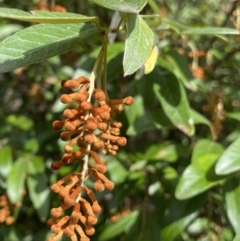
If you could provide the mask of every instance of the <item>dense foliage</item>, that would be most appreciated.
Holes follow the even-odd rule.
[[[207,241],[239,241],[240,211],[239,201],[240,193],[239,177],[240,161],[240,123],[240,92],[239,49],[240,9],[236,1],[222,0],[209,1],[139,0],[114,0],[24,1],[0,0],[0,87],[1,102],[0,115],[1,125],[0,150],[0,239],[4,241],[41,241],[52,235],[46,224],[51,208],[59,206],[60,202],[56,194],[50,191],[50,186],[68,174],[76,171],[77,165],[64,165],[57,171],[51,170],[51,164],[62,156],[65,144],[59,137],[60,133],[52,128],[52,121],[61,119],[65,106],[59,99],[62,94],[61,81],[82,76],[90,76],[101,49],[107,47],[107,54],[102,75],[107,81],[107,90],[110,99],[118,99],[128,96],[133,96],[135,102],[115,117],[122,124],[121,135],[128,139],[126,147],[121,147],[117,154],[100,156],[108,168],[106,176],[116,185],[113,190],[100,192],[95,194],[102,209],[94,228],[97,230],[90,240],[107,241],[147,241],[172,241]],[[111,24],[111,29],[117,29],[108,34],[108,44],[103,36]],[[28,14],[33,10],[48,10],[43,13]],[[88,180],[86,185],[93,188],[93,180]],[[71,240],[64,236],[61,240]]]

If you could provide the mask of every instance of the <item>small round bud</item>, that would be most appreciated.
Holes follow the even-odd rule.
[[[121,146],[125,146],[127,143],[127,142],[126,138],[122,137],[121,137],[119,138],[118,138],[116,142],[117,144],[117,145]]]

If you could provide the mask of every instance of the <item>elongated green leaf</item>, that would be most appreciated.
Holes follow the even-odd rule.
[[[145,0],[92,0],[94,3],[106,8],[108,8],[117,11],[122,12],[137,13],[142,10],[142,9],[145,5],[148,2]]]
[[[42,60],[62,53],[70,50],[76,47],[81,44],[83,44],[98,33],[97,27],[89,24],[38,24],[23,30],[9,37],[0,43],[0,72],[5,72],[30,64],[37,62]]]
[[[171,203],[167,217],[165,218],[165,222],[167,222],[167,225],[162,229],[160,241],[161,240],[171,241],[176,240],[176,237],[181,234],[186,227],[198,216],[198,211],[201,206],[202,206],[206,199],[206,194],[202,194],[198,196],[188,200],[181,201],[173,199],[172,198]]]
[[[218,158],[222,154],[223,150],[221,145],[212,141],[205,139],[201,139],[203,140],[198,141],[194,148],[191,163],[185,170],[182,175],[177,185],[175,195],[179,200],[187,199],[205,191],[213,186],[217,184],[225,177],[217,176],[214,171],[214,166]]]
[[[154,35],[152,31],[146,23],[139,15],[135,14],[127,14],[127,37],[125,49],[124,54],[123,64],[124,72],[124,76],[129,75],[133,73],[141,67],[146,61],[152,50],[154,42]]]
[[[183,34],[187,34],[191,35],[192,34],[209,35],[239,35],[240,33],[240,31],[236,29],[229,28],[215,27],[204,27],[200,28],[194,28],[188,29],[184,31],[180,32]]]
[[[127,230],[131,227],[136,220],[138,215],[138,211],[134,211],[132,212],[126,216],[120,219],[115,223],[109,225],[104,229],[100,235],[98,240],[100,241],[104,241],[114,237]]]
[[[234,119],[239,121],[240,119],[240,112],[235,112],[231,113],[227,113],[226,116],[228,118]]]
[[[155,81],[153,85],[153,89],[157,98],[160,102],[165,113],[174,125],[185,133],[190,136],[193,135],[195,130],[193,120],[190,115],[190,109],[187,97],[186,96],[185,90],[176,78],[172,75],[162,75],[161,71],[157,67],[153,72],[149,74]]]
[[[169,50],[165,55],[164,59],[160,60],[162,61],[166,61],[168,64],[168,70],[173,73],[174,73],[174,75],[180,79],[186,87],[192,90],[196,90],[196,87],[191,80],[195,79],[190,71],[188,62],[185,56],[180,54],[175,50]]]
[[[41,157],[35,156],[28,164],[28,171],[27,184],[30,197],[33,204],[36,210],[41,221],[45,221],[49,214],[49,193],[48,180],[45,171],[43,159]]]
[[[239,203],[240,191],[240,184],[239,179],[238,177],[234,177],[232,178],[228,178],[226,183],[225,184],[225,192],[226,208],[227,214],[230,221],[236,233],[239,229],[240,223],[240,207]]]
[[[10,171],[12,167],[12,150],[10,146],[5,146],[0,149],[0,175],[5,178],[8,174]]]
[[[75,23],[79,23],[92,21],[98,17],[90,17],[83,15],[73,13],[63,12],[58,12],[38,11],[33,11],[30,13],[21,10],[10,8],[0,8],[0,17],[7,18],[24,21],[30,22],[41,23],[64,24]]]
[[[190,114],[194,122],[194,124],[204,124],[210,127],[211,127],[212,124],[211,123],[207,118],[198,112],[193,109],[191,109],[190,112]]]
[[[9,198],[12,203],[14,203],[18,201],[21,201],[23,196],[22,193],[22,192],[24,188],[24,181],[27,170],[27,165],[28,163],[26,158],[22,157],[21,157],[15,161],[9,174],[7,178],[7,193]]]
[[[229,174],[236,171],[240,170],[240,157],[239,153],[240,147],[240,137],[237,139],[227,148],[219,159],[216,165],[215,169],[217,174],[222,175]]]

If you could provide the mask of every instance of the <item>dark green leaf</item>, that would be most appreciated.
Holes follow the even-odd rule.
[[[24,185],[27,169],[28,159],[24,157],[21,157],[15,161],[9,174],[7,178],[7,193],[9,198],[12,203],[14,203],[18,201],[21,201],[23,197],[22,191],[24,190]]]
[[[232,178],[228,178],[225,184],[225,192],[226,208],[227,214],[230,221],[236,233],[239,229],[240,223],[240,207],[239,203],[240,191],[240,184],[239,179],[238,177],[234,177]]]
[[[151,52],[153,47],[154,41],[154,35],[152,31],[144,20],[139,15],[135,14],[127,14],[127,36],[123,62],[124,76],[132,74],[136,71],[144,64]]]
[[[215,174],[214,170],[215,164],[218,158],[222,154],[223,150],[221,145],[212,141],[205,139],[201,139],[203,140],[198,141],[194,148],[192,156],[192,160],[190,165],[186,168],[181,177],[177,185],[175,195],[179,200],[187,199],[205,191],[213,186],[218,184],[224,177],[220,177]]]
[[[0,176],[5,177],[3,178],[7,177],[12,167],[12,150],[10,146],[5,146],[0,149]]]
[[[136,13],[140,11],[144,7],[147,2],[146,0],[109,0],[91,0],[95,3],[103,7],[111,9],[117,11],[123,12]]]
[[[161,234],[161,239],[159,240],[164,240],[171,241],[175,240],[177,236],[181,234],[185,229],[198,215],[198,211],[202,206],[206,199],[206,194],[202,194],[198,196],[188,200],[182,201],[171,199],[171,203],[167,217],[163,218],[166,223],[166,224],[163,228]]]
[[[181,80],[186,87],[192,90],[196,90],[196,87],[191,80],[195,79],[194,78],[189,68],[189,64],[185,56],[180,54],[175,50],[171,50],[167,52],[166,52],[164,57],[165,58],[160,61],[166,61],[168,64],[168,70],[173,73],[174,73],[175,76]]]
[[[100,241],[104,241],[114,237],[127,230],[131,227],[136,220],[138,215],[138,211],[134,211],[127,215],[128,216],[123,217],[117,221],[118,222],[106,226],[101,233],[98,240]]]
[[[33,11],[30,13],[16,9],[10,8],[0,8],[0,17],[4,18],[8,18],[16,20],[39,23],[47,23],[58,24],[62,23],[64,24],[75,23],[79,23],[92,21],[96,19],[96,17],[90,17],[78,14],[66,12],[59,12],[39,11]]]
[[[219,159],[216,165],[216,173],[220,175],[230,174],[230,173],[238,171],[240,168],[240,157],[239,153],[240,147],[240,137],[236,140],[227,148]]]
[[[28,171],[27,184],[30,197],[33,204],[33,205],[37,211],[39,217],[41,221],[45,221],[49,214],[49,206],[50,202],[49,198],[49,194],[48,179],[45,172],[44,163],[42,158],[37,156],[35,156],[28,164]]]
[[[5,72],[30,64],[37,62],[42,60],[62,53],[70,50],[82,44],[83,44],[98,33],[98,29],[94,26],[89,24],[38,24],[23,30],[9,37],[0,43],[0,72]]]
[[[155,94],[157,98],[160,102],[165,113],[174,125],[186,134],[190,136],[193,135],[195,130],[193,120],[190,114],[190,109],[188,101],[185,90],[174,75],[162,75],[161,71],[157,67],[153,72],[149,74],[155,81],[153,87]]]

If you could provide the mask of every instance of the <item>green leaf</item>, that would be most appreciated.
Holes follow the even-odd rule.
[[[166,61],[165,68],[167,65],[169,71],[173,73],[176,77],[180,79],[186,87],[194,91],[196,88],[191,80],[195,79],[194,78],[189,68],[189,64],[185,56],[180,54],[175,50],[171,50],[167,52],[166,52],[163,60],[161,57],[159,62],[161,65],[161,62]]]
[[[188,29],[186,30],[181,32],[181,34],[187,34],[191,35],[192,34],[197,35],[195,34],[206,35],[239,35],[240,33],[240,31],[236,29],[231,28],[217,27],[203,27],[199,28],[194,28]]]
[[[25,176],[26,176],[28,160],[26,158],[22,157],[21,157],[15,161],[9,174],[7,178],[7,193],[9,198],[12,203],[14,203],[18,201],[21,201],[23,197],[22,192],[24,189]]]
[[[100,241],[104,241],[114,237],[125,231],[127,231],[133,224],[136,220],[138,215],[138,211],[134,211],[127,215],[128,216],[123,217],[116,222],[112,224],[107,225],[103,230],[100,235],[98,240]]]
[[[225,184],[225,192],[226,208],[227,214],[230,221],[236,233],[239,229],[240,223],[240,207],[239,203],[240,191],[240,186],[239,179],[238,177],[234,177],[232,178],[228,178]]]
[[[240,112],[235,112],[231,113],[227,113],[226,116],[228,118],[234,119],[239,121],[240,119]]]
[[[146,5],[147,1],[145,0],[107,0],[92,0],[94,3],[106,8],[108,8],[116,11],[123,12],[133,13],[137,13],[142,10],[142,8]]]
[[[49,214],[49,194],[48,179],[45,172],[44,163],[42,158],[37,156],[35,156],[28,164],[28,170],[27,184],[30,198],[33,204],[33,205],[37,212],[39,217],[42,222],[45,221]]]
[[[136,95],[138,96],[134,96],[134,103],[130,106],[125,107],[124,109],[128,122],[130,125],[134,123],[135,122],[137,118],[141,117],[144,113],[144,110],[143,99],[141,95]]]
[[[187,199],[205,191],[213,186],[218,184],[224,177],[220,177],[215,174],[214,169],[215,164],[218,158],[222,154],[223,150],[221,145],[207,139],[202,139],[197,142],[194,148],[192,156],[191,164],[186,168],[181,177],[178,183],[176,188],[175,195],[179,200]]]
[[[160,235],[160,228],[159,221],[157,215],[157,213],[148,212],[147,214],[143,212],[141,212],[138,216],[137,220],[136,221],[132,226],[129,231],[124,240],[127,241],[132,241],[134,236],[134,241],[144,241],[148,240],[155,241],[159,241]],[[146,219],[147,221],[147,222],[145,221]],[[141,230],[141,232],[138,231]]]
[[[89,24],[39,24],[25,29],[7,38],[2,42],[0,44],[0,72],[5,72],[30,64],[37,62],[42,60],[62,53],[70,50],[82,44],[83,44],[98,33],[98,29],[94,26]]]
[[[178,156],[177,152],[176,145],[173,144],[168,142],[164,142],[162,143],[150,146],[147,150],[144,156],[144,159],[148,160],[157,161],[161,160],[170,162],[174,162],[177,160]]]
[[[153,89],[157,98],[160,102],[165,113],[174,125],[186,134],[190,136],[193,135],[195,130],[193,120],[190,114],[190,109],[188,101],[185,90],[181,84],[175,76],[171,75],[163,75],[159,69],[160,68],[156,68],[153,72],[149,74],[155,81],[153,85]]]
[[[16,9],[12,8],[0,8],[0,17],[4,18],[8,18],[16,20],[39,23],[65,24],[74,23],[79,23],[92,21],[96,19],[96,17],[90,17],[83,15],[73,13],[65,12],[58,12],[38,11],[33,11],[30,13]]]
[[[3,178],[7,177],[12,167],[12,150],[10,146],[3,146],[5,147],[1,147],[0,152],[0,176],[5,177]]]
[[[33,128],[33,121],[29,118],[23,115],[16,115],[12,114],[6,117],[6,122],[11,125],[25,131],[31,130],[29,129]],[[0,54],[1,56],[1,52]]]
[[[127,131],[127,135],[134,136],[138,134],[142,133],[149,130],[156,129],[160,129],[163,127],[168,126],[172,126],[172,124],[171,122],[161,108],[158,108],[158,109],[147,112],[142,116],[136,119],[136,120],[133,125],[130,125]]]
[[[127,177],[129,173],[128,172],[124,167],[119,160],[114,158],[113,160],[111,157],[111,160],[107,162],[107,166],[109,175],[110,175],[110,180],[117,184],[124,182]]]
[[[192,117],[194,124],[204,124],[210,127],[211,129],[212,124],[207,118],[198,112],[193,109],[190,109],[190,116]]]
[[[175,240],[177,236],[181,234],[185,229],[198,215],[199,210],[202,206],[204,203],[206,199],[206,194],[202,194],[198,196],[188,200],[181,201],[173,199],[170,200],[171,204],[168,213],[166,217],[164,217],[164,221],[167,223],[162,229],[161,236],[160,240],[164,240],[171,241]]]
[[[219,159],[216,165],[216,167],[215,169],[217,174],[222,175],[230,174],[231,173],[240,170],[240,157],[239,153],[240,147],[240,137],[236,140],[227,148]]]
[[[127,14],[127,36],[123,62],[124,76],[132,74],[140,68],[146,61],[152,50],[154,42],[154,35],[152,31],[144,20],[139,15],[135,14]]]

